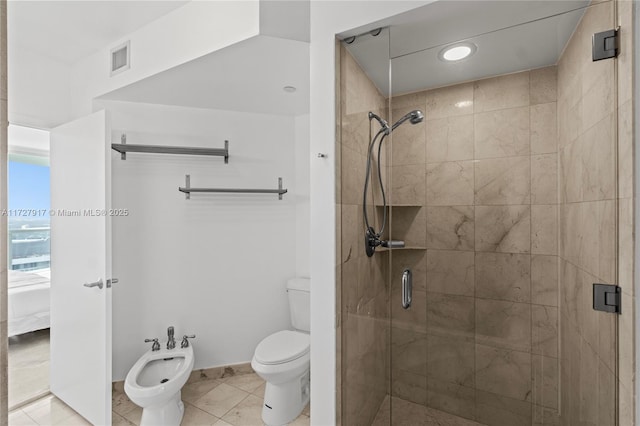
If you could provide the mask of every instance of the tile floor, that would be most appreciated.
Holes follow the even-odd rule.
[[[8,406],[11,407],[49,391],[49,328],[16,336],[9,337],[8,365],[9,369],[8,396],[9,394]]]
[[[262,425],[261,417],[262,401],[265,385],[263,380],[253,373],[218,379],[206,379],[187,384],[182,390],[182,398],[185,404],[185,414],[181,424],[198,426],[205,425],[228,426],[257,426]],[[49,396],[9,413],[9,426],[60,425],[69,426],[90,424],[65,404],[53,396]],[[142,409],[131,402],[120,388],[122,384],[114,386],[113,399],[113,425],[124,426],[139,425]],[[297,426],[309,425],[309,405],[291,425]]]
[[[181,425],[252,426],[263,425],[261,418],[262,403],[264,395],[265,383],[261,378],[254,373],[248,373],[223,378],[198,380],[185,385],[182,390],[182,399],[185,404],[185,414]],[[113,396],[113,425],[139,425],[142,410],[130,401],[122,390],[116,385]],[[309,405],[291,425],[309,425]]]
[[[486,425],[470,420],[466,419],[444,412],[398,398],[392,397],[393,426],[484,426]],[[372,426],[385,426],[389,425],[390,410],[389,395],[383,401],[377,414]]]

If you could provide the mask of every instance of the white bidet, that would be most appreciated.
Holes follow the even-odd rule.
[[[125,378],[124,390],[131,401],[143,408],[141,426],[178,426],[182,419],[184,411],[184,405],[181,399],[181,389],[186,382],[193,368],[194,360],[193,348],[189,345],[185,348],[150,350],[144,353],[131,369]]]

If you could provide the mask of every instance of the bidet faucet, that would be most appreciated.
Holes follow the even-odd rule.
[[[195,335],[187,336],[189,335],[184,335],[181,344],[181,348],[185,348],[189,347],[189,343],[188,339],[192,339],[196,337]]]
[[[176,342],[174,336],[174,328],[173,326],[169,326],[167,331],[168,333],[167,349],[174,349],[176,344]]]
[[[152,339],[145,339],[145,343],[153,342],[152,349],[152,351],[159,351],[160,349],[160,347],[159,340],[156,338]]]

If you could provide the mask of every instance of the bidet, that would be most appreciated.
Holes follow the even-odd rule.
[[[137,405],[143,408],[141,426],[179,426],[184,413],[184,405],[181,399],[181,389],[186,382],[193,368],[194,362],[193,348],[189,346],[184,348],[149,350],[142,355],[127,374],[124,389],[129,399]]]

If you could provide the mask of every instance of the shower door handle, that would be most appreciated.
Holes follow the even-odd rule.
[[[412,300],[412,273],[410,269],[404,269],[402,276],[402,305],[403,309],[407,309],[411,306]]]

